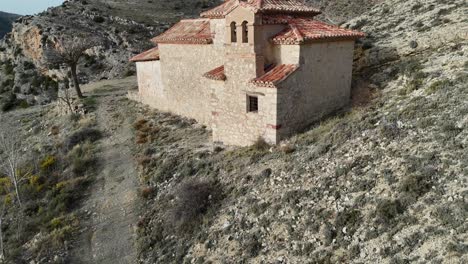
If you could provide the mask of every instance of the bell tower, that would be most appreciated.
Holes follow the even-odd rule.
[[[261,26],[261,14],[255,14],[252,9],[241,5],[239,5],[225,17],[226,22],[225,57],[225,73],[227,78],[234,78],[240,81],[249,81],[250,79],[258,77],[264,74],[264,65],[263,48]]]

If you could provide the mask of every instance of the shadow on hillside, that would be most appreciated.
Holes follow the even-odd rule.
[[[398,76],[399,63],[401,62],[401,58],[396,48],[392,47],[379,46],[375,46],[370,42],[360,42],[356,44],[354,57],[353,74],[351,97],[351,107],[363,107],[371,103],[388,84]]]

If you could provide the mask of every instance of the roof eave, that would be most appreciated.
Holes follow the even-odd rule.
[[[270,40],[271,43],[277,45],[297,45],[310,44],[323,42],[327,42],[348,41],[355,41],[358,39],[366,37],[364,36],[366,35],[361,35],[359,36],[340,36],[326,37],[328,36],[317,38],[305,38],[301,40],[295,39],[276,39],[274,38]]]
[[[158,40],[152,39],[151,41],[156,44],[177,44],[184,45],[188,44],[193,45],[209,45],[213,43],[213,40],[211,39],[196,40],[194,39],[156,39]]]

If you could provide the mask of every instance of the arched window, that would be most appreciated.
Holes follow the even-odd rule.
[[[236,24],[237,23],[233,22],[230,24],[231,34],[231,42],[233,42],[233,43],[237,42],[237,31]]]
[[[248,28],[247,23],[249,22],[245,21],[242,24],[242,43],[246,43],[250,42],[248,40]]]

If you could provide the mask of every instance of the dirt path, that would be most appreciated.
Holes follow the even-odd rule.
[[[135,232],[135,226],[137,222],[137,195],[138,179],[131,151],[131,146],[133,139],[131,128],[131,113],[126,105],[124,100],[128,87],[134,85],[134,79],[108,81],[97,83],[84,87],[88,94],[95,94],[97,101],[97,118],[99,129],[105,133],[105,137],[100,144],[100,158],[101,168],[83,204],[81,211],[86,217],[81,221],[84,228],[72,254],[72,263],[110,263],[114,264],[121,263],[136,263]]]

